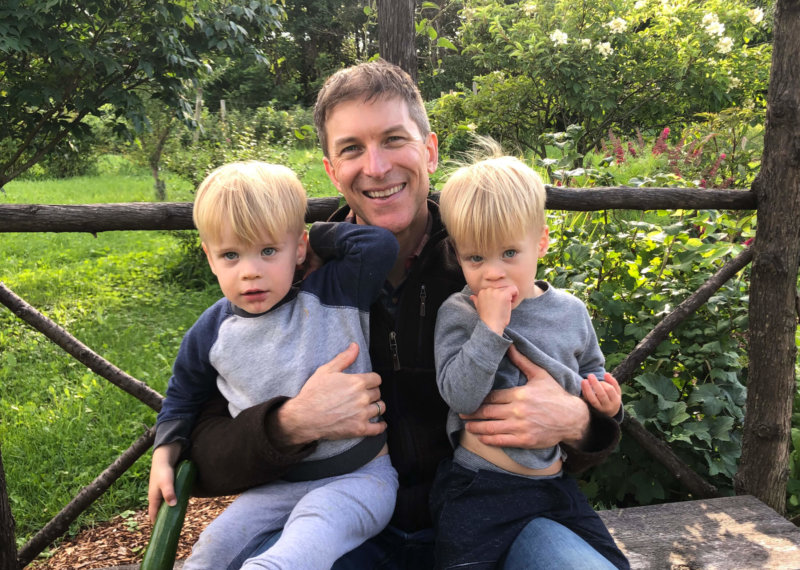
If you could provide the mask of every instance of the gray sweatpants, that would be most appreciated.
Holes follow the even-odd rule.
[[[209,525],[199,538],[184,566],[185,570],[217,570],[245,568],[249,569],[320,570],[330,568],[337,559],[381,531],[388,524],[394,509],[398,485],[397,474],[386,454],[351,473],[313,481],[299,482],[278,481],[246,491]],[[282,533],[277,542],[264,553],[250,558],[267,537],[282,529]]]

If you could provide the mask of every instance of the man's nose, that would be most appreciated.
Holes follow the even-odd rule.
[[[391,168],[391,163],[386,150],[378,146],[368,148],[364,155],[365,157],[364,173],[373,178],[382,178]]]

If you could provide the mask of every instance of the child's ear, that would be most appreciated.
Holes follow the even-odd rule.
[[[206,256],[209,266],[211,269],[212,273],[216,275],[216,273],[212,259],[211,255],[205,242],[201,242],[201,246]]]
[[[544,226],[542,232],[538,245],[538,257],[542,257],[546,254],[549,247],[549,230],[548,226]]]
[[[297,251],[297,266],[301,265],[305,260],[307,254],[308,246],[308,233],[304,230],[298,240]]]

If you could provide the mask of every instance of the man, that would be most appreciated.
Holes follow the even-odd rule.
[[[420,94],[408,75],[395,66],[379,60],[339,71],[328,79],[317,98],[315,121],[323,151],[326,172],[347,203],[332,219],[381,226],[395,233],[401,248],[381,297],[370,310],[370,352],[374,373],[348,374],[343,372],[357,356],[350,348],[316,371],[296,397],[275,399],[242,412],[234,421],[219,401],[211,402],[192,435],[191,455],[200,468],[200,491],[209,494],[231,494],[284,476],[301,459],[313,451],[318,440],[368,436],[387,430],[390,455],[399,476],[400,487],[392,522],[383,533],[341,559],[334,568],[427,568],[433,565],[428,494],[439,461],[452,453],[445,431],[447,408],[437,391],[432,342],[437,309],[451,293],[461,290],[465,282],[440,220],[436,204],[429,200],[429,177],[439,165],[436,133],[431,132]],[[478,412],[466,418],[468,430],[488,445],[529,448],[547,447],[560,443],[567,450],[566,469],[578,470],[602,461],[615,447],[620,431],[614,420],[593,414],[583,401],[565,392],[548,375],[514,351],[510,356],[530,380],[526,386],[492,392]],[[554,567],[574,567],[573,555],[585,563],[594,551],[574,534],[557,524],[538,518],[522,531],[507,555],[505,567],[536,568],[540,559]],[[386,421],[369,422],[381,413]]]

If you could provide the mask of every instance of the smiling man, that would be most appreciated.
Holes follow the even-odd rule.
[[[370,351],[373,373],[349,374],[343,372],[356,357],[354,350],[347,350],[316,371],[295,398],[278,398],[246,410],[232,420],[218,401],[211,401],[192,435],[191,456],[199,466],[201,491],[208,494],[230,494],[283,477],[291,468],[315,449],[319,441],[369,436],[386,430],[390,454],[400,480],[397,501],[389,528],[340,560],[333,568],[433,568],[433,535],[427,497],[439,462],[453,454],[445,430],[448,409],[436,388],[433,346],[436,311],[449,295],[464,288],[464,279],[434,201],[429,200],[429,176],[438,167],[438,146],[417,87],[402,69],[380,60],[341,70],[327,80],[316,101],[315,122],[323,151],[326,172],[348,204],[331,219],[385,227],[395,235],[401,248],[381,295],[370,311]],[[528,385],[492,392],[475,414],[467,417],[467,429],[487,445],[543,449],[560,443],[567,452],[566,469],[578,470],[602,461],[613,449],[620,433],[615,421],[593,413],[582,400],[565,392],[554,380],[517,353],[511,357],[529,379]],[[539,518],[523,529],[506,556],[505,568],[572,567],[576,557],[586,564],[594,552],[584,541],[559,524]],[[375,401],[383,402],[385,422],[369,422],[375,414]],[[257,551],[275,539],[267,535]]]

